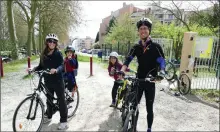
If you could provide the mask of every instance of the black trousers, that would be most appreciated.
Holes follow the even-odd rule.
[[[51,82],[53,83],[49,82],[45,82],[45,84],[48,89],[53,96],[55,91],[56,94],[58,99],[59,106],[60,118],[60,122],[67,122],[67,113],[68,115],[67,105],[65,100],[64,89],[64,84],[63,80],[58,80],[56,81]],[[52,107],[49,102],[47,98],[47,105],[46,116],[47,114],[48,118],[52,118],[53,112]],[[52,100],[53,101],[51,97],[50,100]],[[49,97],[47,93],[48,98]]]
[[[152,127],[154,115],[153,110],[153,106],[155,95],[155,85],[154,83],[146,82],[140,82],[139,84],[137,98],[137,100],[139,104],[142,97],[143,93],[145,93],[146,106],[147,116],[148,128],[151,128]],[[138,118],[137,119],[138,121]]]

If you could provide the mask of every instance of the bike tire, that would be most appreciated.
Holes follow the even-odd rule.
[[[132,117],[133,119],[134,110],[132,110],[127,114],[126,119],[123,126],[123,130],[121,131],[126,132],[130,132],[134,131],[132,130],[133,128],[132,124],[133,125],[132,119],[133,121]],[[129,127],[129,123],[131,123],[131,128],[127,128]],[[131,121],[130,119],[131,117]]]
[[[129,93],[128,92],[130,91],[127,90],[123,99],[122,110],[121,108],[122,115],[121,113],[122,123],[122,127],[124,125],[126,118],[126,117],[128,113],[128,97]]]
[[[166,62],[166,66],[165,71],[166,73],[165,78],[169,81],[173,80],[175,78],[176,70],[176,69],[173,63],[170,62]]]
[[[72,113],[71,111],[70,115],[68,111],[68,116],[66,117],[70,118],[74,116],[77,110],[79,105],[79,99],[80,99],[79,95],[80,97],[79,92],[77,87],[76,92],[77,96],[76,100],[77,99],[75,108],[74,109]],[[75,103],[75,100],[74,101]]]
[[[21,106],[27,101],[31,99],[35,98],[36,101],[36,98],[32,96],[30,96],[26,98],[21,102],[20,103],[17,107],[13,116],[13,123],[12,121],[13,131],[15,132],[19,130],[16,130],[16,120],[18,112]],[[44,115],[45,111],[44,110],[44,105],[41,99],[40,99],[38,103],[39,106],[39,103],[41,108],[42,114],[42,118],[40,122],[40,124],[36,131],[40,131],[42,127],[43,123]]]
[[[188,94],[191,90],[191,81],[189,77],[186,73],[182,73],[179,78],[178,83],[178,90],[180,93],[180,94],[184,95]]]

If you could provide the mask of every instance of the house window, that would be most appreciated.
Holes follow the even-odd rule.
[[[158,18],[163,18],[163,14],[158,14],[158,16],[157,14]]]
[[[169,19],[173,19],[173,14],[169,14],[168,17]]]

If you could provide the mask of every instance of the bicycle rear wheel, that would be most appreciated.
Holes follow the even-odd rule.
[[[40,131],[42,127],[43,121],[44,108],[44,104],[43,104],[42,100],[35,98],[37,97],[31,96],[26,98],[18,105],[18,106],[15,111],[13,118],[13,122],[12,123],[13,127],[13,131]],[[23,114],[20,118],[19,116],[22,112]],[[30,116],[28,119],[28,115],[30,114]],[[27,120],[27,122],[24,121]]]
[[[191,89],[191,81],[189,77],[186,73],[182,73],[179,78],[178,83],[178,88],[179,92],[183,95],[185,95],[189,93]]]
[[[65,92],[67,105],[68,113],[68,118],[72,117],[76,112],[78,108],[79,104],[79,94],[78,87],[74,93],[74,96],[72,96],[72,92]]]
[[[166,75],[165,73],[165,78],[169,81],[173,80],[175,76],[176,72],[176,70],[174,64],[170,62],[166,62],[166,66],[165,71]]]

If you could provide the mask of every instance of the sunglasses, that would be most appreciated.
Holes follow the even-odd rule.
[[[57,41],[53,39],[48,39],[47,41],[48,43],[52,43],[57,44]]]

